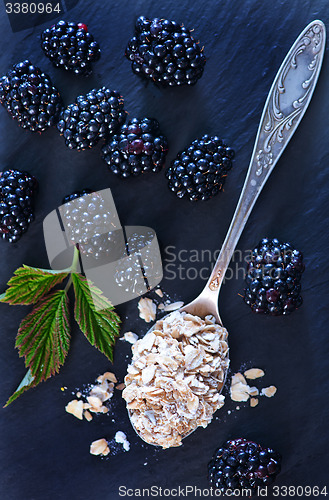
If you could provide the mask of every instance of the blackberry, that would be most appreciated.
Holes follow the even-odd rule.
[[[168,148],[167,139],[161,134],[158,123],[155,119],[143,118],[142,119],[132,118],[128,123],[124,124],[116,135],[112,136],[110,142],[102,147],[103,158],[113,173],[123,178],[131,176],[137,176],[142,173],[151,172],[158,172],[163,168]]]
[[[165,19],[157,19],[149,20],[142,16],[137,19],[135,27],[135,34],[131,39],[128,44],[125,55],[132,63],[132,69],[134,73],[154,82],[162,87],[184,85],[194,85],[202,75],[206,60],[198,41],[193,38],[192,31],[174,21],[170,21]]]
[[[87,148],[91,148],[95,146],[100,138],[106,138],[115,132],[117,128],[125,122],[126,116],[124,109],[124,100],[117,91],[112,91],[105,87],[98,89],[94,89],[89,92],[85,96],[81,95],[76,98],[75,102],[62,111],[57,128],[64,137],[66,145],[71,149],[83,150]]]
[[[61,20],[50,28],[43,31],[41,35],[41,46],[45,54],[55,66],[75,73],[81,75],[87,76],[91,74],[92,70],[91,64],[99,59],[101,54],[99,45],[94,39],[93,35],[89,33],[86,24],[80,23],[68,22]]]
[[[294,248],[290,243],[282,243],[277,239],[263,238],[252,253],[251,260],[248,264],[246,282],[247,286],[244,293],[244,299],[254,312],[273,315],[286,315],[292,312],[302,304],[301,289],[300,281],[305,267],[302,253]]]
[[[257,492],[257,487],[263,487],[272,484],[281,469],[281,455],[270,448],[264,448],[260,445],[256,443],[243,438],[228,441],[221,447],[217,449],[212,459],[208,465],[208,480],[213,487],[223,492],[229,489],[234,489],[242,491],[244,489],[251,489],[253,495]]]
[[[30,223],[34,218],[33,210],[34,200],[37,188],[37,179],[24,171],[13,170],[9,169],[0,173],[0,235],[6,240],[11,243],[17,242],[21,238],[22,234],[26,232]]]
[[[101,193],[91,191],[89,188],[82,191],[77,191],[67,196],[63,200],[63,205],[60,210],[66,234],[71,245],[79,244],[79,250],[84,256],[98,260],[104,259],[108,262],[113,255],[117,250],[120,243],[120,235],[121,231],[115,231],[113,221],[113,215],[108,212],[107,204]],[[110,227],[113,230],[109,231]]]
[[[219,193],[222,189],[228,172],[232,167],[232,161],[235,154],[233,149],[224,144],[217,136],[212,137],[208,135],[204,135],[201,139],[194,140],[188,148],[178,154],[176,158],[166,172],[166,176],[169,181],[168,185],[170,190],[174,192],[179,198],[187,197],[192,201],[203,200],[207,200]]]
[[[32,64],[28,59],[12,66],[5,76],[0,79],[0,102],[5,107],[12,118],[16,119],[21,127],[36,132],[42,132],[46,130],[57,123],[62,107],[62,100],[58,91],[53,85],[49,76],[42,72],[42,70]]]

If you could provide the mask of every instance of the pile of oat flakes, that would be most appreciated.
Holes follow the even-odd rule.
[[[146,442],[167,448],[181,445],[182,438],[200,426],[206,427],[212,419],[214,412],[224,405],[224,397],[218,393],[224,382],[229,362],[228,355],[227,330],[216,323],[212,316],[208,316],[204,319],[182,312],[176,311],[156,322],[152,330],[132,346],[133,355],[132,362],[128,367],[128,373],[125,378],[126,387],[123,392],[131,418],[132,423],[139,434]]]

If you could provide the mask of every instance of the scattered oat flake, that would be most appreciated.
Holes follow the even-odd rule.
[[[257,387],[249,387],[249,395],[252,396],[257,396],[259,395],[259,391]]]
[[[97,409],[101,407],[102,405],[102,401],[96,396],[89,396],[86,398],[88,402],[93,408]]]
[[[156,312],[156,305],[151,299],[147,298],[141,298],[138,303],[139,314],[140,318],[144,319],[146,323],[148,323],[155,320]]]
[[[161,289],[156,289],[155,292],[158,296],[162,298],[163,297],[163,293]]]
[[[249,395],[248,386],[243,384],[239,382],[232,387],[231,386],[230,395],[232,400],[238,402],[243,402],[248,401],[248,400],[250,396]]]
[[[120,444],[122,444],[125,451],[129,451],[130,449],[130,444],[126,437],[125,433],[121,431],[117,431],[115,435],[115,441]]]
[[[249,369],[244,372],[244,376],[248,379],[252,380],[263,377],[265,373],[262,369],[256,368],[253,368]]]
[[[273,397],[277,391],[277,389],[274,385],[267,387],[262,389],[260,395],[265,395],[267,397]]]
[[[105,456],[109,454],[110,452],[107,441],[103,438],[102,438],[91,443],[90,449],[90,453],[94,455],[100,455]]]
[[[247,385],[247,383],[243,375],[239,372],[232,376],[231,385],[232,386],[240,382],[244,384],[245,385]]]
[[[91,414],[88,410],[84,410],[83,414],[85,418],[87,421],[91,421],[93,418]]]
[[[124,390],[125,386],[126,388],[125,383],[121,383],[119,384],[115,387],[116,389],[122,391],[120,390]]]
[[[73,400],[67,404],[65,408],[66,412],[67,412],[73,415],[77,418],[81,420],[83,419],[83,401]]]
[[[111,382],[116,383],[117,381],[117,379],[114,373],[110,372],[105,372],[105,373],[97,378],[97,380],[99,383],[103,383],[106,379],[107,380]]]
[[[160,310],[164,310],[165,306],[163,303],[161,303],[158,305],[158,309]]]
[[[111,382],[116,383],[117,383],[117,379],[114,373],[110,372],[106,372],[104,375],[105,378]]]
[[[120,340],[130,342],[128,343],[134,344],[138,339],[138,335],[134,333],[129,331],[130,332],[126,332],[120,339]]]
[[[257,406],[259,402],[258,398],[256,398],[252,397],[251,399],[250,397],[250,405],[251,407],[255,407]]]
[[[184,302],[180,301],[176,301],[178,302],[171,303],[165,306],[163,310],[166,312],[169,312],[177,310],[181,308],[184,304]]]
[[[81,398],[82,395],[81,392],[77,392],[76,395],[77,398]]]
[[[230,392],[230,396],[232,400],[237,402],[248,401],[249,397],[250,397],[249,390],[250,389],[245,379],[242,374],[239,372],[232,376],[231,383]]]

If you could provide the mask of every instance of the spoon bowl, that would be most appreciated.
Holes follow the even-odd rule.
[[[244,184],[231,224],[212,272],[205,287],[198,297],[180,309],[179,312],[186,312],[203,319],[209,315],[214,316],[216,323],[223,326],[218,307],[218,297],[227,268],[245,225],[259,195],[269,176],[298,126],[309,104],[317,82],[324,56],[326,32],[322,21],[316,20],[308,25],[299,36],[289,51],[280,67],[269,92],[262,114],[249,167]],[[227,373],[227,369],[223,381],[218,386],[219,394],[224,386]],[[184,438],[191,434],[194,430],[181,436]],[[132,423],[133,427],[139,436],[143,439]],[[131,421],[131,413],[128,408],[128,413]]]

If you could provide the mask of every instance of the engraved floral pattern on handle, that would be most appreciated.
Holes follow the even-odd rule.
[[[323,48],[323,42],[324,32],[321,24],[313,24],[300,39],[284,62],[271,90],[268,102],[259,132],[256,154],[256,166],[255,173],[258,177],[265,173],[268,168],[272,165],[274,156],[278,154],[272,150],[281,143],[283,148],[288,141],[294,129],[299,122],[298,118],[300,118],[308,104],[310,95],[314,90],[313,80],[318,76],[318,66],[321,65],[322,59],[318,54]],[[301,83],[299,90],[302,95],[292,100],[289,114],[282,109],[281,100],[286,91],[287,81],[291,70],[297,69],[299,64],[305,64],[305,55],[307,56],[311,54],[310,60],[307,65],[308,75]],[[276,149],[280,151],[281,147]],[[254,185],[255,181],[251,183]]]

